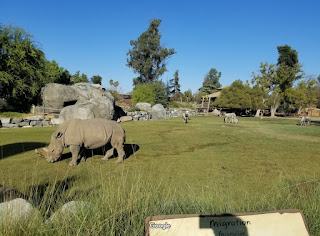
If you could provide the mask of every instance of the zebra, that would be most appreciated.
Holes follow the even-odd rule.
[[[311,118],[308,116],[302,116],[301,121],[300,119],[299,125],[311,125]]]
[[[224,123],[236,123],[236,125],[239,121],[237,118],[235,113],[227,113],[225,114]]]
[[[188,120],[192,120],[188,117],[190,116],[186,113],[183,113],[182,118],[183,116],[184,123],[188,123]]]

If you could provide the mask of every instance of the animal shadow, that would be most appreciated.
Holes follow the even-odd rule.
[[[47,145],[47,143],[33,142],[22,142],[20,143],[16,143],[8,144],[0,146],[0,160],[14,155],[32,150],[43,147]]]
[[[312,126],[313,125],[320,126],[320,121],[311,121]]]
[[[14,200],[12,199],[18,198],[22,198],[26,199],[26,196],[20,192],[13,188],[6,186],[4,186],[0,184],[0,203],[7,201]]]
[[[104,156],[107,151],[112,147],[110,146],[112,145],[108,144],[104,147],[103,147],[95,149],[88,149],[82,148],[80,152],[80,160],[82,157],[89,158],[90,158],[96,155]],[[140,149],[139,145],[135,144],[124,144],[124,149],[126,156],[125,154],[125,159],[127,159],[136,152]],[[67,159],[72,157],[72,153],[70,152],[62,154],[62,155],[59,160],[60,161]],[[110,159],[118,157],[118,154],[116,150],[114,148],[114,152]]]

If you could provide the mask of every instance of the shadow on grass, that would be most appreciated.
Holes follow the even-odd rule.
[[[15,189],[7,186],[0,185],[0,203],[12,200],[18,198],[22,198],[28,201],[36,208],[40,211],[41,215],[47,218],[51,216],[53,212],[54,212],[64,204],[71,201],[91,198],[97,194],[96,190],[100,189],[101,185],[95,186],[87,190],[81,190],[69,191],[73,186],[75,181],[81,181],[78,177],[72,176],[65,179],[58,181],[36,185],[32,185],[26,189],[25,195]]]
[[[311,124],[312,125],[320,126],[320,121],[312,121]]]
[[[27,190],[28,196],[27,200],[35,207],[39,210],[44,217],[50,217],[52,214],[54,212],[64,204],[71,201],[76,200],[81,200],[84,196],[86,199],[88,195],[93,195],[96,189],[100,189],[100,185],[85,191],[85,190],[72,191],[68,193],[68,190],[72,188],[75,181],[81,181],[78,177],[72,176],[65,179],[51,183],[47,183],[39,185],[33,185]]]
[[[295,125],[302,126],[311,126],[315,125],[316,126],[320,126],[320,121],[311,121],[311,125],[300,125],[300,123],[298,123]]]
[[[0,146],[0,160],[11,156],[14,155],[32,150],[43,147],[47,145],[46,143],[30,142],[22,142],[20,143],[16,143],[8,144]]]
[[[95,149],[87,149],[83,148],[80,152],[81,153],[80,156],[83,157],[88,158],[92,157],[96,155],[104,156],[107,150],[108,150],[112,147],[110,146],[112,145],[108,144],[104,147],[103,147]],[[124,144],[124,150],[126,154],[125,159],[127,159],[136,152],[140,149],[139,145],[135,144]],[[60,161],[67,159],[72,157],[72,153],[70,152],[62,154],[62,155],[59,160]],[[110,159],[118,157],[118,154],[116,150],[114,150],[113,156]]]
[[[27,199],[27,197],[25,195],[13,188],[8,187],[0,184],[0,203],[7,201],[14,200],[12,199],[18,198],[22,198]]]

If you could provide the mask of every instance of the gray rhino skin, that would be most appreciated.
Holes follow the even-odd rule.
[[[45,158],[49,162],[54,162],[59,159],[65,147],[69,147],[72,154],[72,159],[68,165],[76,166],[81,147],[89,149],[95,149],[104,146],[109,143],[111,144],[112,148],[108,150],[102,160],[108,160],[113,155],[114,147],[118,153],[118,158],[117,163],[123,162],[125,154],[123,147],[124,147],[125,137],[125,132],[121,126],[117,122],[104,119],[98,119],[84,120],[73,118],[61,124],[57,130],[57,131],[52,134],[49,146],[41,151],[35,150],[37,154]]]

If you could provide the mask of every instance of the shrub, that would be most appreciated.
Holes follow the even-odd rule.
[[[149,85],[148,84],[144,85],[140,84],[142,85],[139,85],[133,90],[132,95],[132,99],[133,105],[135,105],[140,102],[144,102],[149,103],[154,106],[155,102],[154,103],[156,96],[152,87]]]

